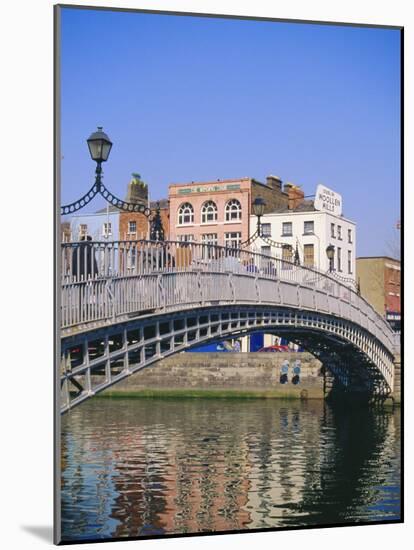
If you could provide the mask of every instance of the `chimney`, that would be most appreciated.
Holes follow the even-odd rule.
[[[295,209],[304,202],[304,192],[300,187],[295,185],[291,183],[286,183],[284,186],[284,191],[288,196],[288,209],[293,210]]]
[[[281,178],[277,176],[270,175],[266,177],[266,182],[267,186],[271,187],[272,189],[276,189],[281,190],[282,182]]]
[[[132,178],[128,185],[126,201],[133,204],[142,203],[146,203],[148,200],[148,186],[145,182],[141,180],[141,176],[137,173],[133,173]]]

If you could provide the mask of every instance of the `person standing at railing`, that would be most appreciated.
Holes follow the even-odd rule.
[[[256,265],[255,266],[254,258],[250,258],[246,267],[246,269],[248,272],[257,273],[258,271],[258,269]]]
[[[87,311],[83,311],[85,305],[88,307],[92,298],[93,289],[88,287],[93,285],[87,281],[98,276],[98,268],[95,256],[93,245],[87,241],[92,241],[91,236],[81,236],[81,243],[72,250],[72,276],[74,281],[83,284],[77,285],[78,302],[78,311],[76,315],[78,322],[88,319]]]
[[[91,236],[87,235],[85,243],[85,236],[81,236],[81,243],[77,246],[73,248],[72,255],[72,276],[77,282],[84,281],[97,276],[98,272],[98,268],[93,247],[93,245],[88,242],[92,240]]]
[[[276,278],[277,274],[277,270],[276,267],[272,261],[269,261],[265,267],[263,271],[263,274],[271,277]]]

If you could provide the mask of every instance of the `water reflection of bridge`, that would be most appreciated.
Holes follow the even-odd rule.
[[[63,502],[67,534],[73,529],[90,533],[91,525],[100,530],[101,536],[121,537],[214,531],[227,531],[297,525],[308,525],[397,519],[398,511],[392,508],[379,493],[382,485],[387,485],[387,501],[398,493],[398,480],[398,419],[391,412],[363,409],[343,411],[320,402],[287,404],[282,402],[248,402],[241,408],[237,402],[187,401],[99,401],[78,409],[65,419],[62,441],[65,460]],[[90,499],[95,493],[99,506],[96,510]]]
[[[281,335],[300,343],[321,360],[333,374],[336,382],[346,391],[360,392],[369,396],[386,397],[393,388],[394,364],[394,335],[385,320],[359,295],[332,277],[276,258],[242,250],[190,243],[131,241],[87,243],[62,243],[61,320],[61,363],[60,367],[61,411],[65,411],[143,368],[167,356],[207,342],[260,330]]]

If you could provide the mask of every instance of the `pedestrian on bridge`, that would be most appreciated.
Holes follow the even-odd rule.
[[[246,270],[249,272],[258,273],[259,270],[255,264],[254,258],[251,258],[248,263],[246,267]]]
[[[85,236],[81,236],[81,243],[77,246],[73,248],[72,257],[72,275],[77,282],[84,281],[97,276],[98,272],[98,268],[93,247],[93,245],[88,242],[92,241],[92,237],[88,235],[85,240]]]
[[[96,278],[98,274],[98,268],[95,256],[93,245],[88,242],[93,240],[90,235],[81,237],[81,243],[73,249],[72,256],[72,276],[75,283],[82,283],[75,285],[78,296],[77,301],[75,298],[75,304],[77,303],[77,307],[78,311],[76,313],[76,304],[75,307],[75,317],[80,323],[85,317],[88,318],[88,313],[87,309],[91,307],[91,303],[94,299],[93,295],[94,291],[91,279]]]

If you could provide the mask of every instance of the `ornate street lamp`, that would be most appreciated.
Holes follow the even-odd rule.
[[[156,205],[156,210],[151,221],[150,234],[150,240],[155,241],[164,241],[165,237],[160,211],[160,205],[159,200]]]
[[[261,236],[261,217],[263,216],[266,204],[264,200],[260,197],[255,197],[257,198],[253,201],[252,206],[253,212],[257,218],[257,232],[258,236]]]
[[[102,127],[98,127],[97,131],[92,133],[90,137],[87,140],[87,142],[92,160],[98,163],[99,166],[103,162],[107,161],[110,152],[112,147],[112,143],[107,135],[102,131],[103,129]]]
[[[142,213],[149,219],[151,224],[150,231],[150,237],[158,237],[154,240],[164,240],[164,231],[162,225],[160,214],[160,207],[158,202],[156,212],[152,216],[150,208],[141,203],[132,203],[118,198],[106,188],[102,181],[102,163],[107,161],[113,144],[107,134],[104,132],[102,127],[98,127],[97,131],[93,132],[87,140],[88,147],[91,157],[97,164],[95,172],[95,183],[85,195],[76,201],[67,205],[61,206],[61,215],[71,214],[79,210],[88,204],[98,193],[102,195],[106,201],[121,210],[133,213]]]
[[[97,164],[95,172],[96,175],[95,182],[98,192],[101,192],[102,184],[102,162],[108,161],[107,160],[112,147],[112,143],[107,135],[102,131],[102,127],[98,127],[97,131],[91,134],[87,141],[88,146],[91,157]]]
[[[335,248],[333,245],[329,245],[326,249],[326,251],[327,257],[329,261],[329,271],[330,273],[334,271],[333,264],[334,257],[335,253]]]
[[[279,248],[289,247],[293,260],[294,265],[299,266],[300,264],[300,260],[298,246],[296,243],[296,250],[293,249],[292,245],[286,245],[286,243],[280,242],[275,241],[268,236],[262,234],[261,218],[264,214],[266,203],[264,199],[260,197],[256,197],[252,204],[252,209],[253,213],[257,218],[257,227],[255,232],[245,241],[239,244],[240,248],[248,247],[258,239],[260,239],[272,247]]]

